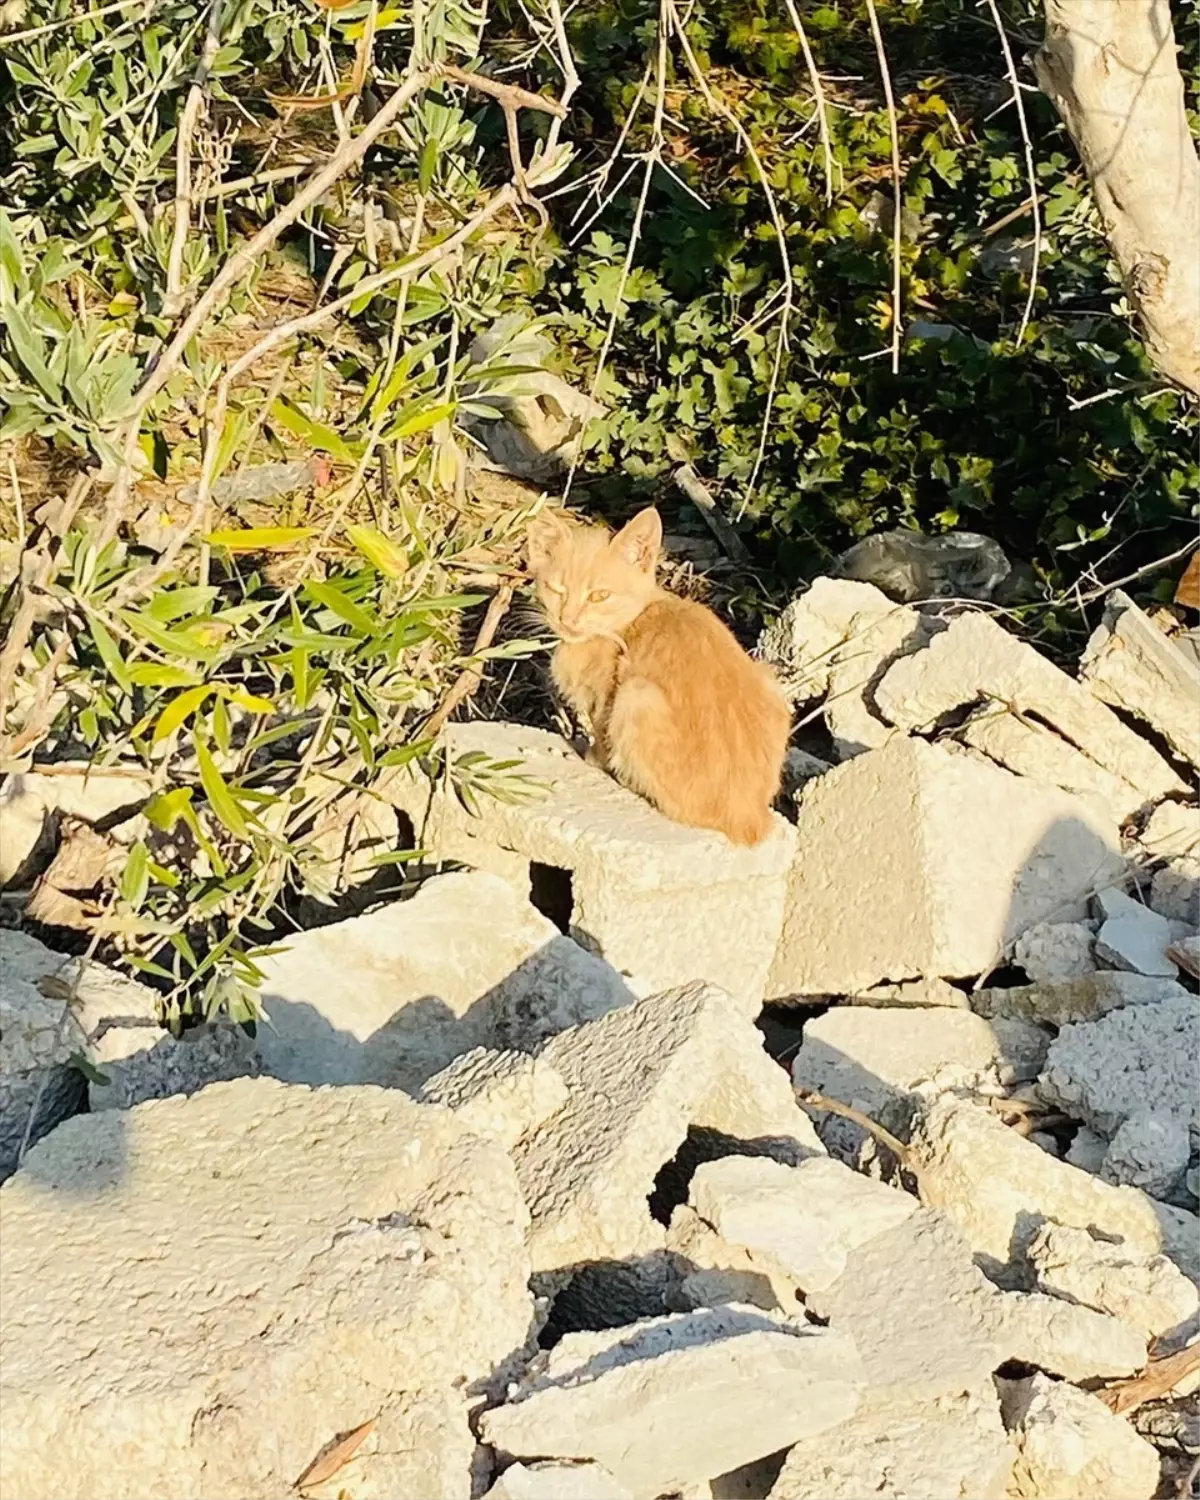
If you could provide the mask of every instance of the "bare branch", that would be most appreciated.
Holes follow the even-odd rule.
[[[206,87],[209,74],[219,50],[223,0],[211,0],[202,52],[178,123],[176,142],[176,186],[173,230],[167,270],[167,289],[162,308],[162,317],[170,319],[177,315],[184,301],[183,266],[192,205],[191,155],[195,131],[206,104]]]
[[[891,159],[894,191],[893,236],[892,328],[891,361],[893,373],[898,373],[902,333],[901,326],[901,265],[903,214],[902,177],[897,116],[889,67],[880,29],[874,0],[866,0],[867,12],[878,59],[888,115],[891,146]]]
[[[426,737],[435,739],[454,711],[478,689],[483,677],[482,663],[475,659],[464,670],[451,686],[442,703],[430,717],[423,732]],[[490,602],[472,648],[472,656],[476,658],[492,644],[497,630],[511,602],[515,587],[513,583],[507,582],[502,584]]]
[[[1006,31],[995,0],[986,0],[1000,39],[1023,143],[1029,192],[1028,205],[1032,213],[1034,228],[1034,239],[1028,293],[1016,339],[1017,347],[1021,346],[1032,315],[1038,282],[1042,239],[1042,223],[1034,154],[1019,80]]]
[[[785,0],[786,7],[798,37],[814,92],[820,138],[823,146],[827,204],[832,203],[834,164],[828,119],[827,100],[823,85],[807,35],[794,0]]]

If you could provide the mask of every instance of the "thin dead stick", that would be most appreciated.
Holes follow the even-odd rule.
[[[1144,1370],[1132,1377],[1114,1383],[1096,1393],[1115,1415],[1127,1415],[1149,1401],[1166,1396],[1190,1376],[1200,1370],[1200,1343],[1193,1343],[1175,1353],[1150,1361]]]
[[[878,21],[874,0],[866,0],[866,7],[880,69],[888,115],[894,190],[892,320],[891,360],[893,373],[899,373],[901,341],[901,267],[903,206],[898,124],[889,66]]]
[[[455,680],[438,709],[432,714],[423,731],[425,737],[436,738],[454,711],[478,689],[483,677],[482,663],[474,660]],[[492,598],[478,632],[472,650],[472,655],[477,656],[491,645],[500,623],[507,611],[513,596],[515,584],[504,582]]]
[[[893,1155],[901,1167],[915,1178],[920,1188],[920,1173],[913,1153],[908,1146],[865,1114],[851,1106],[799,1085],[794,1085],[793,1090],[800,1102],[814,1109],[839,1115],[857,1125],[886,1147]]]
[[[1034,236],[1028,293],[1016,340],[1018,347],[1022,344],[1032,315],[1038,282],[1042,234],[1041,215],[1034,154],[1018,76],[1006,31],[995,0],[986,0],[999,36],[1023,142],[1029,193],[1029,206],[1033,216]]]
[[[192,206],[192,181],[191,158],[194,134],[207,101],[206,89],[208,77],[219,50],[223,0],[211,0],[204,43],[180,118],[176,140],[176,186],[173,230],[167,270],[167,289],[162,308],[162,317],[172,320],[180,310],[184,299],[183,266]]]
[[[692,465],[686,464],[676,471],[674,478],[676,485],[693,503],[730,559],[738,563],[748,563],[749,553],[734,527],[717,508],[716,502]]]
[[[516,110],[527,109],[542,112],[560,119],[566,118],[568,111],[564,104],[557,100],[531,92],[518,86],[498,81],[477,73],[472,73],[453,65],[443,65],[439,74],[494,99],[506,109]]]
[[[833,156],[828,121],[826,94],[806,32],[794,0],[784,0],[794,28],[797,34],[815,96],[818,124],[824,155],[824,161],[827,205],[833,201]]]

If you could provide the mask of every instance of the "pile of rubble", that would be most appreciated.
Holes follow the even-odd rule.
[[[258,1035],[203,1025],[176,1039],[159,1028],[154,992],[9,930],[0,940],[0,1494],[21,1495],[491,1499],[898,1500],[1151,1500],[1197,1452],[1197,1108],[1200,693],[1196,664],[1126,598],[1115,595],[1074,679],[981,613],[897,606],[867,583],[822,579],[790,607],[761,642],[798,704],[821,705],[836,765],[796,751],[789,767],[794,813],[754,850],[668,822],[548,734],[501,723],[450,726],[446,753],[518,761],[537,794],[465,808],[446,785],[399,769],[386,795],[440,865],[412,898],[300,935],[266,960]],[[68,782],[10,777],[0,822],[32,851]]]

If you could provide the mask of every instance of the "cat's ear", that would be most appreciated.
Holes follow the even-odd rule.
[[[652,574],[656,566],[662,541],[663,532],[661,519],[655,507],[648,507],[639,513],[611,539],[610,548],[626,563]]]
[[[543,511],[529,523],[526,539],[526,557],[531,572],[536,575],[543,571],[568,535],[568,527],[562,519],[551,511]]]

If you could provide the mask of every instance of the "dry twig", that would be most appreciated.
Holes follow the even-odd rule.
[[[1042,235],[1041,213],[1033,149],[1018,76],[1006,31],[995,0],[986,0],[1000,39],[1023,143],[1029,192],[1028,205],[1032,213],[1034,228],[1034,239],[1028,293],[1016,340],[1018,347],[1022,344],[1032,313],[1038,282]]]
[[[828,118],[827,99],[806,32],[794,0],[785,0],[785,4],[798,37],[814,93],[819,131],[823,149],[827,205],[833,201],[833,186],[834,164]]]
[[[168,319],[174,318],[180,310],[184,299],[183,266],[192,206],[192,185],[191,156],[195,131],[206,103],[207,80],[219,49],[223,0],[211,0],[203,47],[178,125],[176,140],[176,186],[173,230],[167,270],[167,288],[161,315]]]
[[[1193,1343],[1169,1355],[1151,1360],[1140,1374],[1113,1383],[1096,1393],[1115,1415],[1128,1415],[1146,1403],[1168,1395],[1187,1378],[1200,1370],[1200,1343]]]
[[[854,1123],[886,1147],[896,1159],[901,1168],[909,1173],[917,1182],[919,1190],[921,1181],[920,1172],[911,1148],[900,1140],[885,1128],[857,1109],[817,1092],[794,1084],[794,1093],[801,1103],[818,1110],[836,1114]]]
[[[712,495],[691,464],[684,464],[674,475],[676,485],[691,500],[730,559],[737,563],[749,562],[749,554],[737,531],[719,510]]]
[[[892,372],[898,374],[901,343],[901,265],[903,206],[902,179],[897,116],[889,67],[880,29],[874,0],[866,0],[866,8],[879,63],[888,116],[894,193],[893,230],[892,339],[891,344]]]
[[[474,659],[463,671],[451,686],[442,703],[431,716],[424,729],[425,738],[436,738],[454,711],[478,690],[483,674],[482,663]],[[476,657],[491,646],[498,628],[510,605],[515,588],[513,582],[502,583],[490,602],[472,648],[472,656]]]

